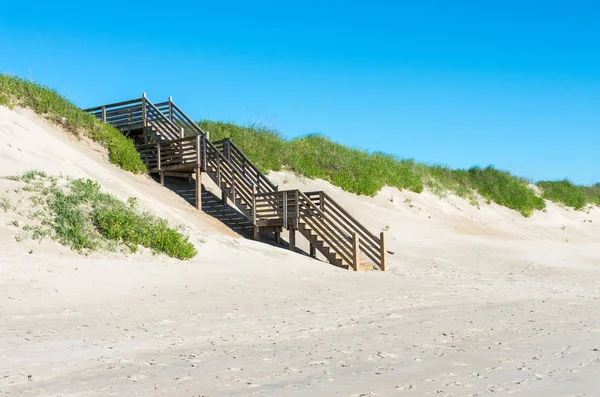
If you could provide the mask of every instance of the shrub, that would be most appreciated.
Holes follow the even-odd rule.
[[[135,253],[140,244],[156,253],[163,253],[182,260],[193,258],[197,253],[195,246],[178,231],[170,227],[166,221],[146,212],[141,212],[137,209],[134,198],[125,203],[113,196],[102,191],[98,183],[89,179],[78,179],[67,181],[61,178],[48,177],[44,172],[30,171],[19,177],[11,177],[10,179],[23,181],[27,186],[23,190],[32,193],[31,200],[43,206],[28,215],[33,219],[38,219],[39,225],[33,226],[24,226],[24,230],[32,232],[34,238],[50,236],[63,244],[81,252],[86,252],[103,249],[111,249],[121,243]]]

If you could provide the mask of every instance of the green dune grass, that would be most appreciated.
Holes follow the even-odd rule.
[[[381,153],[375,153],[340,145],[321,135],[310,135],[286,141],[277,131],[260,126],[240,126],[235,124],[208,120],[203,120],[197,123],[205,130],[210,132],[211,140],[230,138],[264,172],[286,169],[309,178],[321,178],[349,192],[371,196],[376,195],[385,185],[420,193],[426,186],[437,194],[442,195],[451,192],[474,203],[478,194],[489,201],[518,211],[525,216],[531,216],[534,212],[545,208],[545,198],[580,210],[589,204],[600,205],[600,185],[588,187],[571,185],[563,186],[563,182],[540,182],[537,186],[543,190],[542,198],[538,196],[528,181],[490,166],[485,168],[475,167],[468,169],[452,169],[448,167],[423,164]],[[567,199],[575,195],[577,199]]]
[[[15,106],[28,107],[38,114],[62,126],[69,131],[75,134],[82,134],[98,142],[108,149],[110,161],[125,170],[135,173],[145,172],[146,168],[139,155],[132,141],[126,137],[109,124],[105,124],[90,114],[85,112],[50,88],[21,78],[0,73],[0,105],[11,107]]]

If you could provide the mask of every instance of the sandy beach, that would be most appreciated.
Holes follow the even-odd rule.
[[[351,272],[272,245],[247,240],[145,175],[132,175],[108,163],[104,149],[93,143],[74,138],[26,110],[0,107],[0,176],[16,175],[30,169],[97,180],[105,190],[123,199],[134,195],[140,205],[184,228],[200,252],[194,260],[183,262],[149,253],[80,255],[52,241],[17,240],[20,231],[9,222],[25,218],[16,212],[0,212],[0,395],[17,396],[460,396],[514,395],[531,396],[597,396],[600,386],[600,210],[574,211],[548,202],[548,208],[526,219],[520,213],[481,200],[477,207],[456,196],[440,197],[426,191],[422,195],[385,187],[376,197],[358,197],[320,180],[305,180],[287,172],[270,173],[271,179],[282,188],[324,189],[374,232],[387,230],[388,272]],[[13,192],[15,182],[0,178],[0,193],[17,202]],[[307,251],[307,242],[298,237],[298,247]],[[207,191],[217,191],[208,182]]]

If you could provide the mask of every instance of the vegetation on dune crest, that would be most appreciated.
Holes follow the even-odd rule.
[[[27,107],[48,119],[61,125],[70,132],[77,134],[83,134],[98,142],[108,149],[110,161],[125,170],[136,173],[144,172],[146,168],[139,155],[132,141],[126,137],[109,124],[105,124],[90,114],[86,113],[52,89],[24,79],[0,73],[0,104],[11,107],[16,106]]]
[[[131,198],[126,203],[109,194],[102,192],[98,183],[89,179],[78,179],[72,180],[60,177],[51,177],[40,171],[30,171],[21,176],[7,178],[25,183],[22,188],[16,189],[15,193],[26,195],[33,205],[27,217],[32,221],[22,227],[33,239],[52,238],[73,249],[83,253],[98,250],[114,251],[120,248],[135,253],[140,245],[148,248],[157,253],[162,253],[183,260],[193,258],[197,253],[195,246],[180,232],[170,227],[166,221],[146,212],[142,212],[137,208],[135,199]],[[21,210],[15,206],[14,211]]]
[[[541,188],[543,192],[542,197],[551,201],[553,201],[578,210],[584,209],[589,204],[600,206],[600,184],[589,186],[576,185],[567,180],[562,180],[560,181],[542,181],[537,183],[537,186]]]
[[[483,168],[474,167],[468,170],[454,170],[447,167],[427,165],[381,153],[373,153],[340,145],[321,135],[311,135],[287,141],[276,132],[263,127],[242,127],[234,124],[204,120],[198,123],[205,130],[210,131],[211,141],[230,137],[262,171],[287,169],[310,178],[320,178],[327,180],[349,192],[372,196],[378,193],[385,185],[420,193],[426,186],[436,193],[441,195],[449,191],[474,202],[478,194],[488,200],[518,211],[528,217],[536,210],[545,209],[545,201],[536,195],[525,180],[491,167]]]

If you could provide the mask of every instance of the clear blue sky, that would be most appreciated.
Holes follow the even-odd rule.
[[[165,100],[169,95],[195,119],[205,118],[243,123],[258,122],[277,128],[288,138],[318,132],[346,145],[390,153],[419,161],[461,167],[492,164],[533,180],[565,178],[584,184],[600,182],[600,2],[596,1],[370,1],[366,2],[324,1],[283,2],[279,1],[213,1],[188,2],[171,1],[145,2],[142,9],[134,1],[71,2],[4,1],[0,9],[0,71],[36,80],[58,90],[82,107],[129,99],[145,91],[154,102]]]

